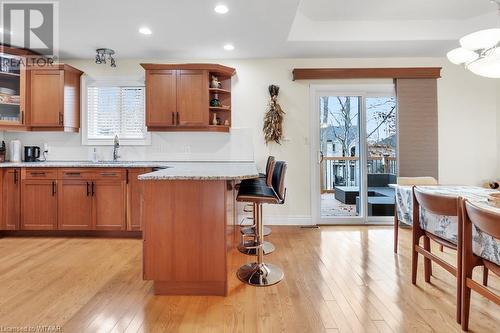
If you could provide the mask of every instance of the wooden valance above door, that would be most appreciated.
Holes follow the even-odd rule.
[[[293,80],[306,80],[329,79],[372,79],[388,78],[397,79],[407,79],[428,78],[432,78],[436,79],[441,77],[441,67],[402,67],[400,68],[297,68],[293,69]]]

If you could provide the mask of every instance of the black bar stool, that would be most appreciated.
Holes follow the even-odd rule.
[[[253,263],[248,263],[238,269],[237,275],[240,280],[248,284],[255,286],[266,286],[275,284],[281,281],[284,276],[283,272],[280,267],[270,263],[264,263],[264,236],[262,216],[262,204],[282,204],[285,202],[286,190],[284,185],[287,163],[283,161],[276,161],[271,179],[271,187],[257,182],[252,185],[245,186],[241,186],[238,192],[237,201],[253,203],[255,208],[254,214],[257,234],[255,245],[252,247],[256,249],[257,255],[257,261]]]
[[[244,212],[252,213],[252,217],[247,217],[241,222],[243,223],[245,219],[253,220],[253,224],[249,226],[242,226],[240,229],[241,237],[241,241],[237,249],[242,253],[249,255],[256,255],[257,251],[255,246],[257,241],[257,233],[255,213],[257,209],[254,203],[250,203],[244,208]],[[266,174],[260,173],[259,178],[243,180],[236,188],[260,185],[261,186],[272,186],[272,175],[274,168],[275,160],[274,156],[269,156],[266,165]],[[275,246],[270,241],[264,241],[264,255],[270,254],[275,250]],[[270,235],[272,232],[271,228],[264,226],[263,232],[265,237]]]

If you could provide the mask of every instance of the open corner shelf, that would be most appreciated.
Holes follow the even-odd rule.
[[[209,106],[210,110],[217,111],[226,111],[230,112],[231,110],[230,108],[220,107],[210,107]]]
[[[230,130],[230,126],[222,125],[209,125],[208,128],[209,131],[216,132],[229,132]]]
[[[231,92],[230,90],[218,88],[209,88],[209,91],[212,93],[221,93],[230,94]]]

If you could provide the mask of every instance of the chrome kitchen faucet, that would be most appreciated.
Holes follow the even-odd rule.
[[[116,161],[122,156],[119,156],[119,145],[120,147],[118,135],[115,135],[114,141],[113,154],[113,161],[117,162]]]

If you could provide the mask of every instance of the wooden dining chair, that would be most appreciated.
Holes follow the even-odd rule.
[[[430,282],[431,270],[431,262],[434,262],[456,277],[456,283],[457,287],[456,292],[456,321],[460,324],[461,316],[461,292],[462,292],[460,275],[462,262],[461,246],[454,244],[448,240],[438,236],[430,232],[423,228],[420,219],[420,207],[431,213],[439,216],[456,217],[458,221],[458,226],[462,226],[462,211],[460,205],[461,198],[432,194],[414,185],[413,190],[413,214],[412,237],[412,284],[416,284],[418,260],[418,254],[424,255],[424,272],[425,282]],[[431,252],[430,241],[431,239],[439,244],[451,249],[457,250],[457,257],[456,266],[451,265]],[[461,228],[457,228],[457,244],[461,244],[462,238],[462,232]],[[423,236],[423,247],[420,246],[420,240]]]
[[[432,177],[397,177],[397,185],[406,186],[429,185],[439,185],[436,179]],[[394,253],[397,253],[398,249],[398,241],[399,223],[401,222],[407,225],[407,223],[398,217],[397,204],[397,197],[395,202],[394,217]],[[412,226],[409,223],[408,226]]]
[[[468,331],[471,290],[475,291],[500,306],[500,296],[484,286],[474,281],[472,278],[473,269],[477,266],[483,266],[500,277],[500,267],[498,261],[498,253],[492,253],[495,249],[479,251],[474,251],[473,242],[474,241],[473,228],[475,228],[475,232],[481,234],[481,238],[489,237],[491,242],[500,242],[500,214],[480,207],[464,199],[461,204],[463,219],[461,248],[462,246],[462,260],[461,287],[462,285],[461,321],[462,329]],[[492,261],[496,257],[496,262]]]

